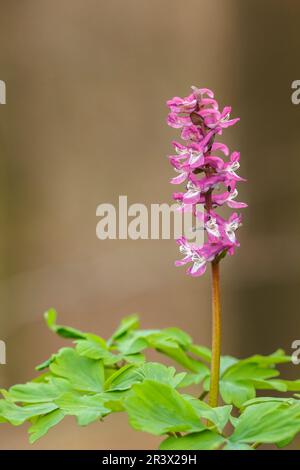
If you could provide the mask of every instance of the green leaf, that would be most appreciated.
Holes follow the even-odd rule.
[[[54,354],[49,357],[51,358],[49,358],[42,363],[41,363],[35,367],[35,370],[40,371],[45,369],[49,367],[51,363],[55,360],[56,355]]]
[[[107,349],[102,347],[101,343],[97,343],[96,341],[89,340],[83,339],[85,340],[77,340],[76,343],[76,350],[79,355],[90,358],[91,359],[97,360],[102,359],[109,353]]]
[[[222,380],[227,380],[231,381],[240,380],[262,380],[272,378],[278,376],[279,374],[278,370],[258,366],[257,364],[249,363],[244,363],[243,361],[239,361],[239,362],[228,368],[222,376]]]
[[[273,368],[261,366],[253,362],[247,360],[239,361],[234,361],[230,358],[227,358],[225,364],[223,360],[223,369],[220,382],[220,393],[225,403],[232,404],[240,408],[244,402],[254,398],[256,394],[256,389],[270,389],[284,391],[286,390],[286,386],[279,381],[271,380],[267,380],[279,375],[279,372]],[[204,389],[209,391],[209,377],[207,377],[204,383]]]
[[[173,388],[167,385],[149,380],[145,380],[143,383],[137,384],[132,387],[132,392],[129,397],[125,400],[125,408],[128,414],[130,423],[134,429],[144,431],[156,435],[164,434],[169,432],[196,431],[204,430],[204,426],[200,421],[192,405],[186,400]]]
[[[276,382],[278,382],[284,385],[285,386],[287,391],[300,391],[300,380],[284,380],[280,379]]]
[[[255,397],[256,390],[275,390],[283,392],[287,390],[289,386],[296,389],[299,385],[296,381],[289,384],[285,381],[279,380],[269,380],[278,376],[279,372],[273,367],[277,364],[290,362],[290,357],[285,355],[283,350],[279,350],[269,356],[255,355],[245,359],[241,360],[228,356],[221,357],[221,369],[220,392],[225,403],[233,404],[238,407],[242,406],[244,402]],[[204,383],[204,389],[209,391],[209,377],[207,377]]]
[[[148,347],[148,344],[145,338],[143,337],[136,336],[135,331],[134,333],[125,338],[117,343],[118,350],[124,355],[130,355],[139,353],[144,350]]]
[[[279,380],[265,380],[261,379],[259,380],[254,380],[253,383],[255,389],[260,390],[274,390],[282,392],[286,392],[287,390],[287,386],[283,381]]]
[[[239,408],[243,405],[244,402],[251,399],[255,397],[255,387],[250,383],[246,381],[236,381],[222,380],[220,383],[220,392],[223,399],[225,403],[232,404]]]
[[[258,397],[256,398],[255,398],[245,402],[243,405],[242,409],[246,408],[247,406],[251,406],[251,405],[264,403],[271,402],[284,403],[292,405],[293,404],[298,403],[298,400],[293,399],[295,398],[274,397]]]
[[[64,348],[59,351],[54,362],[49,366],[52,373],[69,381],[76,390],[94,392],[99,392],[103,390],[104,378],[104,369],[102,361],[97,361],[81,356],[72,348]]]
[[[146,359],[144,355],[139,353],[135,353],[137,354],[124,355],[123,358],[123,360],[131,364],[138,365],[140,365],[144,363]]]
[[[165,336],[165,337],[173,340],[184,349],[188,349],[192,344],[192,338],[185,332],[179,328],[174,327],[171,327],[163,329],[160,332],[161,335]]]
[[[247,407],[238,420],[234,432],[230,438],[230,442],[247,443],[252,443],[256,442],[263,443],[274,443],[281,442],[287,439],[292,439],[295,434],[300,431],[300,403],[296,403],[291,405],[287,403],[269,402],[255,404]]]
[[[230,367],[239,362],[239,360],[231,356],[221,356],[220,361],[220,376],[223,376],[224,374]]]
[[[285,447],[293,442],[295,436],[293,436],[283,440],[276,443],[276,446],[281,449],[281,448]]]
[[[162,332],[151,335],[147,339],[149,346],[166,355],[174,360],[189,370],[196,373],[200,375],[201,380],[209,374],[209,368],[205,365],[189,356],[177,342],[167,334],[165,332]]]
[[[23,424],[27,420],[39,415],[44,415],[58,408],[54,403],[44,403],[25,406],[19,406],[11,402],[4,400],[0,400],[0,417],[8,421],[13,425],[16,426]]]
[[[285,355],[284,351],[280,349],[270,355],[266,356],[260,355],[254,355],[239,362],[248,363],[256,363],[256,364],[261,366],[262,367],[270,366],[283,363],[287,363],[291,362],[291,356],[289,356]]]
[[[111,410],[104,406],[103,396],[101,394],[91,395],[81,395],[73,393],[66,393],[59,398],[55,401],[56,405],[62,410],[64,414],[69,415],[73,415],[77,417],[77,421],[79,425],[84,426],[89,424],[96,420],[97,420],[108,414]]]
[[[207,419],[216,425],[218,431],[222,432],[225,426],[229,420],[231,411],[233,406],[228,405],[212,408],[206,403],[190,395],[183,395],[184,398],[192,405],[196,412],[199,418],[203,418]]]
[[[140,378],[136,367],[132,364],[127,364],[108,377],[109,378],[105,381],[104,388],[107,391],[120,391],[129,389],[135,383],[139,382]]]
[[[159,449],[162,450],[215,450],[219,448],[226,440],[220,435],[212,431],[206,430],[201,432],[196,433],[192,433],[182,437],[170,437],[163,441],[160,445]]]
[[[38,383],[30,382],[28,383],[14,386],[10,388],[6,395],[7,399],[15,402],[28,403],[35,403],[50,402],[59,397],[61,393],[60,389],[53,384],[49,383]]]
[[[205,361],[210,362],[211,360],[211,350],[208,348],[203,346],[192,344],[188,347],[189,351],[199,357]]]
[[[56,310],[52,308],[45,312],[44,316],[47,324],[50,330],[59,335],[66,338],[72,338],[76,339],[85,338],[86,334],[78,330],[71,327],[64,326],[56,324],[57,314]]]
[[[129,331],[137,329],[139,326],[139,320],[138,315],[134,314],[127,317],[121,320],[120,324],[113,334],[111,338],[111,340],[116,340],[118,339],[129,332]]]
[[[231,424],[232,424],[233,428],[234,427],[237,425],[238,421],[239,418],[237,417],[235,417],[231,415],[229,419]]]
[[[194,373],[186,373],[182,380],[181,381],[178,385],[178,388],[183,388],[188,387],[192,385],[198,384],[200,383],[202,379],[201,375]]]
[[[102,359],[105,365],[109,365],[114,364],[123,359],[122,355],[118,354],[114,354],[109,351],[107,347],[106,343],[102,338],[98,337],[94,337],[88,334],[86,339],[76,341],[76,350],[78,353],[80,355],[91,359],[98,360]]]
[[[63,419],[65,415],[61,410],[57,409],[43,416],[39,416],[34,423],[29,429],[28,431],[30,435],[29,440],[32,445],[35,442],[47,433],[49,429],[53,427],[59,423]]]
[[[246,444],[240,443],[232,443],[229,441],[223,449],[224,450],[237,451],[241,451],[245,450],[246,451],[250,450],[254,450],[252,447]]]
[[[181,383],[187,373],[184,372],[177,374],[176,375],[176,371],[174,367],[168,367],[162,364],[158,363],[153,363],[149,362],[151,363],[146,363],[139,368],[138,372],[142,380],[148,379],[169,385],[174,388],[175,388]]]
[[[125,399],[129,396],[130,392],[130,390],[123,390],[121,391],[114,391],[101,393],[101,397],[105,406],[105,407],[109,408],[112,412],[118,412],[125,411],[124,404]]]
[[[185,372],[177,374],[175,368],[166,366],[158,363],[146,363],[137,368],[133,365],[126,365],[108,377],[103,388],[108,391],[119,390],[126,390],[132,387],[133,384],[141,382],[148,379],[167,384],[175,388],[180,384],[184,377]]]

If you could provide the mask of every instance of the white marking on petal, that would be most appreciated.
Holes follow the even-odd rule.
[[[239,220],[235,220],[231,222],[227,224],[226,223],[225,230],[226,234],[231,242],[233,243],[237,240],[236,239],[235,231],[239,228],[240,224],[238,221]]]
[[[205,265],[206,261],[206,259],[202,257],[197,253],[194,253],[192,259],[193,262],[194,260],[194,263],[191,269],[191,274],[193,274],[197,272],[201,267]]]
[[[190,150],[190,153],[189,164],[192,165],[200,158],[203,156],[203,152],[196,152],[192,150]]]
[[[220,234],[218,226],[216,219],[217,218],[211,218],[211,219],[207,221],[205,225],[207,232],[216,237],[220,237]]]
[[[192,252],[191,248],[187,245],[182,245],[184,244],[180,245],[179,250],[182,254],[189,256],[192,256]]]
[[[228,200],[230,201],[234,199],[238,196],[238,192],[237,189],[233,189],[235,190],[229,195]]]

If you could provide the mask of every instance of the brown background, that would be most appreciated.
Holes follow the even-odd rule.
[[[133,312],[140,312],[143,327],[179,326],[191,333],[197,342],[210,345],[209,274],[201,279],[190,279],[172,265],[178,254],[174,241],[99,241],[95,235],[97,205],[102,202],[117,203],[118,195],[127,194],[130,203],[139,202],[147,204],[171,201],[172,188],[168,183],[172,173],[166,158],[177,132],[167,128],[165,101],[173,95],[187,95],[190,84],[213,88],[221,104],[232,104],[235,116],[241,116],[241,123],[224,134],[224,141],[241,152],[241,174],[249,179],[241,189],[240,198],[249,202],[240,234],[241,248],[236,256],[223,262],[223,353],[241,356],[256,352],[269,353],[281,346],[289,352],[292,341],[300,337],[299,289],[300,256],[299,189],[300,152],[299,133],[300,107],[291,104],[291,82],[300,78],[300,2],[296,0],[164,0],[22,0],[0,1],[0,78],[7,83],[7,104],[0,107],[1,157],[0,184],[1,233],[0,338],[7,342],[7,366],[0,366],[0,386],[5,387],[31,379],[35,365],[64,343],[46,330],[41,314],[52,305],[60,312],[60,322],[108,336],[121,317]],[[70,417],[32,447],[36,449],[57,448],[109,449],[152,448],[157,445],[158,439],[129,429],[125,415],[108,417],[105,425],[97,424],[78,429]],[[29,448],[25,429],[0,425],[0,448]],[[290,367],[290,376],[299,377],[300,369]]]

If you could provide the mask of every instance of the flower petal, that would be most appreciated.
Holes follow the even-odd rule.
[[[175,177],[170,180],[171,184],[180,184],[185,181],[188,175],[188,173],[186,172],[182,172],[182,173]]]

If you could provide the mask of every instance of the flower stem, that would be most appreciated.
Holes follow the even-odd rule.
[[[212,408],[218,406],[219,385],[220,367],[221,341],[221,316],[220,293],[220,280],[219,261],[213,261],[211,265],[212,269],[212,349],[211,370],[210,389],[209,400],[209,404]]]

